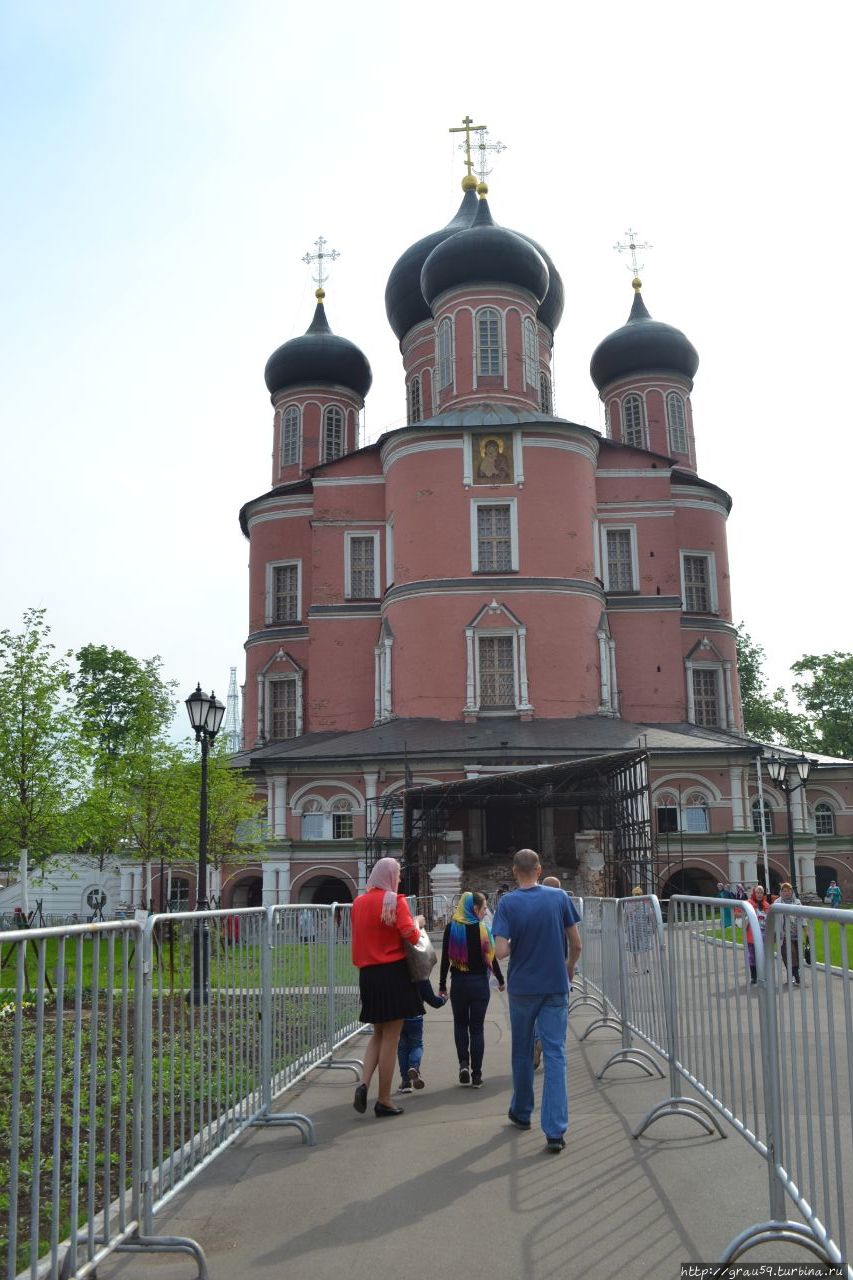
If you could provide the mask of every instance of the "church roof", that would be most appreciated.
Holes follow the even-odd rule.
[[[673,326],[654,320],[650,315],[639,291],[638,280],[633,303],[627,322],[601,341],[593,354],[590,365],[591,378],[599,391],[621,378],[639,374],[664,372],[678,375],[692,381],[699,364],[698,353],[683,332]]]
[[[270,395],[298,385],[338,385],[354,390],[363,401],[372,383],[372,373],[365,355],[353,342],[332,332],[327,320],[320,288],[317,292],[318,301],[312,322],[305,334],[283,344],[269,357],[264,375]]]

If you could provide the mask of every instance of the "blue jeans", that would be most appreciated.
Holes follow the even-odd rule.
[[[481,974],[452,970],[450,1001],[453,1012],[455,1045],[460,1066],[470,1066],[473,1073],[481,1073],[484,1053],[484,1022],[490,997],[489,978],[485,973]]]
[[[403,1020],[397,1051],[401,1078],[405,1082],[409,1068],[419,1069],[424,1050],[423,1041],[423,1035],[424,1017],[422,1015]]]
[[[546,1138],[561,1137],[568,1127],[568,1101],[566,1075],[566,1039],[568,1023],[568,993],[543,995],[509,995],[509,1008],[512,1037],[512,1059],[513,1091],[510,1110],[521,1121],[530,1121],[534,1104],[534,1077],[533,1058],[534,1036],[538,1035],[543,1051],[544,1077],[541,1106],[541,1126]]]

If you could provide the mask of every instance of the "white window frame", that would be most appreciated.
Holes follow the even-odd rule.
[[[343,456],[346,452],[346,411],[339,405],[326,405],[323,410],[322,425],[322,442],[323,462],[333,461]],[[330,454],[328,448],[328,422],[329,416],[334,413],[340,414],[341,423],[341,447],[338,453]]]
[[[273,741],[271,728],[273,715],[272,700],[272,684],[289,681],[295,683],[295,733],[293,737],[301,736],[303,729],[302,680],[301,671],[292,673],[267,675],[265,679],[265,697],[264,720],[265,738],[267,742]],[[292,739],[274,739],[278,741],[289,741]]]
[[[290,466],[299,466],[301,461],[302,429],[302,411],[299,405],[291,404],[282,408],[280,412],[280,463],[281,467]],[[292,413],[296,415],[296,439],[295,458],[290,461],[286,460],[285,455],[286,421],[287,415]]]
[[[755,796],[752,800],[750,806],[751,825],[753,833],[761,834],[762,828],[761,811],[763,808],[763,825],[765,834],[772,835],[774,830],[773,810],[766,798],[762,801],[761,797]]]
[[[505,364],[503,326],[503,315],[497,307],[491,306],[486,306],[477,309],[474,313],[474,355],[475,381],[487,377],[505,377]],[[494,315],[497,322],[497,342],[498,366],[497,370],[483,370],[482,365],[482,356],[484,351],[491,352],[495,349],[491,345],[485,348],[481,345],[479,325],[481,316]]]
[[[636,525],[627,524],[607,524],[601,526],[601,564],[605,591],[610,592],[618,591],[625,594],[639,592],[639,567]],[[632,586],[628,589],[612,587],[609,580],[609,559],[608,536],[609,532],[628,532],[630,537]]]
[[[345,598],[350,599],[368,600],[380,598],[381,592],[380,561],[380,553],[379,548],[380,536],[378,530],[359,530],[346,530],[344,543],[345,553]],[[374,595],[369,597],[362,596],[354,597],[352,592],[351,555],[351,541],[356,538],[361,539],[373,539],[373,553]]]
[[[820,800],[815,803],[814,808],[814,823],[815,835],[820,838],[825,838],[837,835],[836,826],[836,817],[834,808],[830,803],[824,800]],[[821,809],[821,816],[828,814],[830,819],[831,829],[827,831],[821,831],[818,827],[818,810]]]
[[[386,586],[389,587],[394,583],[395,579],[394,546],[394,520],[393,516],[386,519],[385,556],[385,576]]]
[[[529,689],[526,656],[527,627],[481,628],[474,626],[466,628],[467,670],[467,692],[465,712],[483,717],[512,715],[533,710],[529,700]],[[511,637],[513,644],[513,666],[514,704],[506,707],[481,707],[480,696],[480,674],[479,639]]]
[[[266,568],[266,596],[265,619],[267,625],[286,626],[299,624],[302,620],[302,571],[300,559],[292,559],[269,562]],[[297,572],[297,614],[295,619],[285,622],[277,621],[274,617],[274,591],[273,586],[275,569],[296,566]]]
[[[455,344],[454,323],[452,317],[446,316],[438,324],[436,332],[436,379],[439,396],[447,387],[455,387]],[[448,334],[447,351],[443,350],[443,334]]]
[[[689,722],[705,728],[714,729],[725,729],[729,727],[727,717],[722,663],[690,662],[686,664],[687,670],[688,702],[688,718]],[[717,697],[717,711],[718,717],[716,725],[708,725],[702,724],[697,720],[695,708],[695,693],[693,676],[694,671],[714,671]]]
[[[622,443],[629,447],[648,448],[648,423],[645,399],[643,395],[636,392],[632,392],[625,395],[620,404],[620,426]],[[627,438],[627,432],[625,414],[625,407],[629,401],[636,401],[640,408],[640,429],[641,443],[637,444]]]
[[[538,334],[536,324],[531,317],[525,316],[522,321],[523,355],[523,363],[525,387],[538,391],[539,356],[538,347]]]
[[[656,834],[660,836],[674,835],[682,831],[682,817],[679,805],[678,796],[670,792],[662,792],[654,797],[653,805],[655,813],[655,820]],[[659,823],[659,814],[661,810],[671,811],[675,813],[676,821],[675,827],[667,831],[661,831]]]
[[[383,636],[378,644],[374,647],[375,665],[375,721],[379,722],[389,719],[393,715],[392,704],[392,660],[393,636],[388,634]]]
[[[693,792],[685,797],[683,805],[683,830],[685,834],[693,835],[702,834],[710,834],[711,830],[710,804],[706,795],[701,792]],[[704,826],[692,826],[688,814],[699,812],[704,813]],[[700,800],[702,804],[692,804],[688,802]]]
[[[717,590],[716,558],[713,551],[694,549],[680,549],[679,554],[681,594],[683,612],[695,612],[700,613],[705,611],[689,610],[687,606],[687,594],[685,576],[685,557],[703,558],[707,561],[708,577],[709,613],[714,614],[719,613],[719,604]]]
[[[686,400],[680,392],[669,390],[665,396],[665,410],[670,451],[688,456],[689,452],[689,443],[687,429],[687,417]],[[677,402],[680,408],[681,418],[681,423],[674,427],[670,406],[671,401]],[[676,433],[679,433],[678,438],[683,447],[677,442]]]
[[[301,840],[306,842],[351,840],[355,838],[354,820],[360,811],[349,797],[338,796],[326,801],[316,795],[306,796],[298,812]],[[335,834],[335,818],[348,817],[353,825],[352,834],[346,835]],[[314,825],[315,833],[310,835],[305,829],[306,818]]]
[[[519,565],[519,551],[517,505],[517,499],[512,497],[496,501],[492,498],[471,500],[470,515],[471,545],[471,565],[473,573],[499,573],[518,571]],[[510,545],[511,563],[509,569],[493,570],[479,570],[479,537],[478,508],[482,507],[508,506],[510,510]]]

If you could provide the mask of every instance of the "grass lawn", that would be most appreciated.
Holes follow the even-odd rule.
[[[853,968],[853,926],[830,922],[814,921],[810,930],[812,959],[814,963],[823,964],[828,945],[829,963],[837,967]],[[713,937],[740,944],[744,938],[744,930],[733,924],[726,928],[713,930]],[[842,953],[842,933],[846,934],[846,958]]]

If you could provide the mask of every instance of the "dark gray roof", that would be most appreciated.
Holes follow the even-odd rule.
[[[530,721],[498,718],[483,719],[474,724],[423,718],[399,718],[358,731],[313,733],[245,751],[234,760],[244,767],[294,763],[328,763],[358,760],[450,757],[483,761],[492,757],[497,763],[534,763],[547,756],[555,759],[642,748],[656,753],[692,751],[697,752],[742,751],[755,748],[750,740],[737,735],[686,724],[662,725],[637,724],[602,715],[563,719],[542,719]]]

